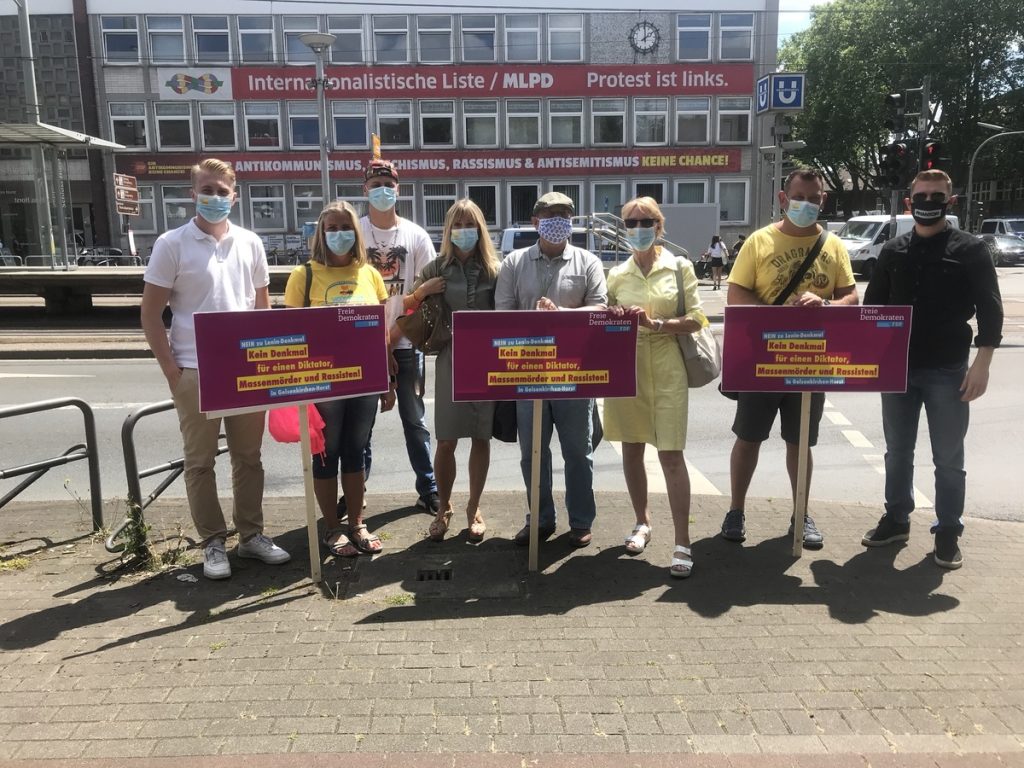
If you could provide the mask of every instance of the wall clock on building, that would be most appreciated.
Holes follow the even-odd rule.
[[[657,48],[660,42],[660,31],[656,25],[649,21],[641,21],[634,26],[630,31],[628,36],[631,47],[638,53],[651,53]]]

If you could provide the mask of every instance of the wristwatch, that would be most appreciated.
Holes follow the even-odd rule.
[[[655,319],[651,321],[653,326],[652,330],[655,332],[661,332],[664,324],[664,320],[660,319]]]

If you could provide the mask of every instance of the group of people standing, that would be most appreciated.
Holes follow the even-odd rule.
[[[669,575],[685,579],[695,569],[689,533],[690,485],[685,458],[689,385],[676,337],[707,326],[693,265],[660,247],[665,221],[657,201],[645,196],[626,202],[621,211],[632,256],[605,275],[600,258],[570,242],[574,200],[554,191],[537,199],[532,218],[539,242],[498,260],[481,211],[470,199],[457,200],[446,215],[439,255],[424,230],[395,212],[399,172],[393,163],[374,157],[364,174],[369,213],[361,218],[348,201],[328,203],[318,218],[309,261],[289,276],[284,299],[287,307],[385,303],[392,369],[388,393],[317,404],[324,422],[325,452],[314,457],[314,491],[324,519],[323,545],[336,556],[379,553],[383,542],[364,524],[364,492],[372,461],[371,440],[375,416],[398,405],[410,463],[416,475],[417,507],[433,515],[426,536],[443,541],[452,523],[457,442],[470,439],[466,533],[470,542],[484,539],[487,529],[481,502],[489,466],[495,405],[453,402],[451,347],[440,350],[435,370],[434,455],[425,421],[423,355],[404,338],[394,321],[432,295],[442,295],[448,311],[606,309],[638,319],[637,395],[604,402],[604,437],[622,443],[623,474],[636,521],[623,542],[630,555],[643,553],[653,534],[644,451],[653,445],[664,476],[675,535]],[[968,402],[984,393],[993,349],[1000,343],[1002,312],[996,277],[981,241],[947,227],[943,212],[953,199],[948,175],[930,170],[915,178],[908,201],[917,223],[913,232],[887,244],[866,295],[870,303],[914,305],[908,393],[882,396],[887,445],[886,514],[862,542],[870,547],[907,539],[912,502],[913,453],[920,407],[924,404],[931,429],[937,481],[935,562],[959,568],[964,494],[963,449]],[[175,399],[185,448],[185,478],[190,508],[204,547],[204,574],[211,579],[231,576],[225,548],[227,529],[217,497],[213,469],[220,419],[207,420],[198,410],[193,312],[269,308],[268,273],[262,245],[255,235],[226,221],[236,197],[234,170],[219,160],[205,159],[192,169],[197,217],[158,239],[148,268],[142,306],[143,329]],[[847,252],[838,238],[815,223],[826,195],[822,176],[803,168],[789,175],[779,196],[785,216],[745,239],[728,278],[728,304],[854,305],[859,300]],[[568,539],[576,548],[589,546],[598,509],[592,485],[596,405],[590,400],[543,400],[538,525],[542,542],[557,531],[550,440],[557,430],[565,470]],[[733,429],[736,438],[730,462],[731,503],[720,530],[726,540],[741,542],[746,537],[744,503],[762,445],[780,415],[794,500],[797,494],[799,394],[739,393]],[[290,556],[262,532],[262,413],[224,418],[232,469],[239,556],[280,564]],[[527,493],[532,486],[533,401],[516,403],[521,466]],[[809,440],[814,446],[825,399],[820,392],[813,397]],[[805,517],[804,546],[820,548],[824,539],[811,516]],[[975,362],[966,366],[971,338],[968,320],[977,312],[979,329]],[[173,318],[169,342],[160,315],[170,302]],[[524,547],[529,541],[529,519],[513,540]]]

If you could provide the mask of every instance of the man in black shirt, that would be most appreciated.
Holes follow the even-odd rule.
[[[908,387],[904,394],[882,394],[883,428],[886,441],[885,514],[861,542],[867,546],[880,546],[909,539],[909,514],[914,509],[913,463],[921,406],[925,408],[931,440],[935,477],[934,561],[944,568],[957,569],[964,562],[958,545],[965,494],[964,442],[969,420],[969,402],[982,396],[987,388],[992,354],[1001,341],[1003,313],[997,278],[987,247],[980,239],[949,226],[944,213],[953,202],[951,178],[941,170],[920,172],[912,183],[910,203],[915,225],[911,232],[889,241],[883,248],[865,295],[864,305],[913,305],[909,355]],[[973,362],[968,366],[972,332],[969,322],[976,313],[978,329],[974,342],[978,349]]]

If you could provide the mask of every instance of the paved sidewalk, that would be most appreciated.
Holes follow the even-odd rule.
[[[713,537],[723,511],[720,498],[694,498],[695,575],[687,581],[669,582],[671,531],[665,498],[654,499],[654,537],[647,554],[631,559],[621,545],[631,523],[625,494],[602,494],[594,546],[572,551],[563,530],[541,549],[541,574],[526,573],[526,552],[509,541],[521,522],[522,493],[485,493],[488,537],[480,546],[468,544],[458,512],[449,538],[441,545],[423,539],[430,518],[403,505],[411,499],[369,495],[368,523],[386,539],[384,555],[340,562],[325,558],[323,589],[311,585],[301,498],[267,501],[268,532],[295,555],[291,563],[276,568],[230,556],[235,575],[225,583],[204,581],[199,563],[153,575],[125,572],[88,531],[88,512],[72,503],[13,503],[0,514],[0,764],[33,765],[32,759],[70,758],[46,766],[181,766],[180,756],[204,754],[206,766],[556,766],[971,766],[1024,765],[1024,526],[970,519],[964,541],[965,567],[949,573],[933,565],[925,518],[916,519],[909,546],[866,551],[858,542],[878,512],[858,505],[813,505],[827,545],[795,562],[789,552],[787,504],[761,500],[749,506],[747,542],[741,547]],[[156,503],[147,516],[157,539],[189,520],[183,502]],[[108,523],[122,512],[111,502]]]

